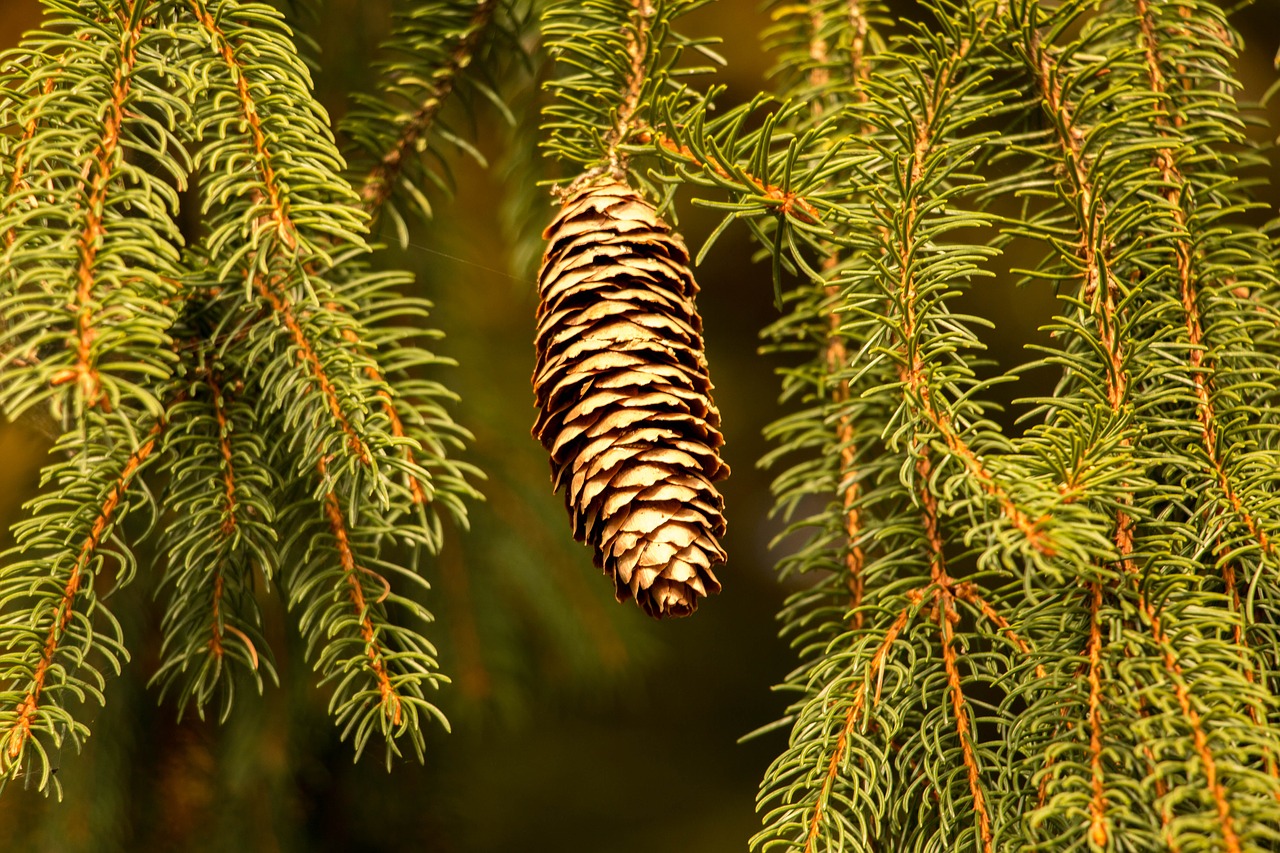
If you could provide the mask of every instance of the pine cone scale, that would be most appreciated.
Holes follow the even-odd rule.
[[[717,450],[723,443],[703,349],[701,320],[693,300],[698,288],[688,268],[689,252],[645,200],[621,184],[597,184],[569,197],[545,233],[548,245],[539,278],[540,302],[534,341],[538,359],[532,383],[540,412],[532,431],[550,453],[554,489],[563,492],[574,536],[594,547],[594,562],[613,578],[618,600],[634,599],[654,617],[687,615],[700,599],[721,589],[713,571],[726,557],[716,538],[724,533],[723,500],[713,484],[729,474]]]

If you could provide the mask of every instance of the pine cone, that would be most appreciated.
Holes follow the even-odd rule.
[[[723,499],[712,484],[730,473],[717,450],[723,443],[709,378],[687,249],[646,200],[621,183],[595,183],[569,196],[544,235],[548,242],[539,277],[534,393],[540,414],[532,432],[550,453],[554,489],[563,489],[575,538],[593,545],[596,565],[612,576],[618,601],[633,597],[651,617],[680,616],[693,612],[699,598],[721,590],[712,568],[726,559],[716,538],[724,534]]]

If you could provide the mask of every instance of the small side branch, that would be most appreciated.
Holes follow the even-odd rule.
[[[336,494],[331,491],[326,494],[324,502],[324,512],[337,549],[351,604],[356,614],[370,667],[376,679],[383,711],[392,724],[398,726],[402,721],[401,699],[390,677],[382,648],[378,640],[368,612],[369,607],[359,575],[366,570],[356,564],[342,507]]]
[[[272,164],[274,160],[247,73],[237,57],[234,47],[202,0],[191,0],[191,7],[201,25],[212,39],[233,81],[242,116],[249,131],[262,189],[254,191],[267,210],[262,219],[270,223],[279,242],[296,255],[301,250],[297,226],[289,215],[279,178]],[[372,465],[372,456],[366,443],[353,427],[334,386],[317,354],[315,346],[300,322],[292,301],[279,287],[278,276],[254,276],[257,291],[283,321],[296,347],[298,362],[306,368],[334,420],[345,435],[353,452],[365,465]]]
[[[361,201],[365,210],[371,217],[375,216],[390,197],[407,160],[411,155],[416,144],[429,133],[439,112],[456,85],[460,73],[471,61],[498,7],[498,0],[478,0],[467,26],[444,65],[433,76],[425,96],[415,112],[405,121],[391,146],[385,151],[365,177],[360,190]]]
[[[891,648],[907,625],[913,608],[918,602],[920,596],[916,592],[911,603],[901,609],[891,624],[869,662],[868,671],[845,716],[809,819],[804,853],[814,853],[825,811],[843,763],[847,755],[850,741],[862,722],[862,714],[867,703],[872,684],[876,687],[870,698],[872,706],[879,701],[882,684],[883,673]]]
[[[80,546],[68,577],[50,615],[51,623],[29,684],[16,709],[16,717],[0,740],[6,743],[5,752],[11,764],[21,756],[40,708],[40,702],[50,670],[61,648],[61,644],[75,612],[75,600],[80,594],[89,564],[98,551],[115,518],[118,508],[139,471],[152,454],[166,425],[166,421],[160,419],[150,430],[143,442],[129,455],[98,508],[86,537]]]
[[[118,61],[107,102],[101,139],[87,167],[88,181],[84,202],[85,218],[76,240],[78,259],[74,275],[76,286],[74,303],[76,360],[73,367],[54,375],[50,381],[55,385],[75,381],[87,407],[107,406],[93,355],[93,341],[98,336],[94,324],[97,255],[105,232],[103,219],[108,190],[115,176],[126,106],[132,87],[132,75],[137,59],[137,46],[148,17],[130,0],[123,11],[126,19],[134,22],[123,34]],[[140,0],[144,10],[149,0]],[[29,128],[34,134],[34,118]],[[45,84],[52,89],[52,78]],[[15,181],[20,173],[15,169]]]

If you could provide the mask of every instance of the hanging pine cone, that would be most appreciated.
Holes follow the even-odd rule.
[[[570,195],[544,235],[548,242],[539,277],[534,393],[540,412],[533,432],[550,454],[554,489],[563,488],[575,538],[595,548],[595,564],[613,578],[619,602],[632,597],[653,617],[688,615],[700,599],[721,589],[712,569],[726,558],[716,538],[724,534],[723,499],[712,483],[728,476],[729,468],[720,458],[719,414],[713,403],[687,249],[646,200],[621,183],[594,184]]]

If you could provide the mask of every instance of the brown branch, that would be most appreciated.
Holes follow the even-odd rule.
[[[223,462],[223,476],[226,513],[221,526],[221,532],[228,537],[237,527],[237,504],[233,457],[230,441],[230,424],[225,408],[225,403],[220,385],[211,373],[204,378],[211,392],[211,401],[218,430],[218,439],[220,452]]]
[[[1198,712],[1191,701],[1190,690],[1183,676],[1182,670],[1168,637],[1164,634],[1158,614],[1155,608],[1142,599],[1139,604],[1150,623],[1153,638],[1162,648],[1162,659],[1167,672],[1174,683],[1174,693],[1183,717],[1191,728],[1194,748],[1200,760],[1208,789],[1214,801],[1227,853],[1241,853],[1240,840],[1236,832],[1226,792],[1219,778],[1215,760]]]
[[[1143,742],[1142,749],[1144,756],[1147,760],[1149,776],[1154,776],[1156,799],[1158,801],[1166,797],[1169,789],[1165,779],[1155,775],[1157,762],[1154,751],[1149,742]],[[1180,848],[1172,831],[1173,814],[1170,806],[1167,802],[1160,807],[1162,836],[1167,849],[1172,853],[1180,853]],[[1144,698],[1140,700],[1140,712],[1144,718],[1148,718],[1152,715]]]
[[[1088,720],[1090,728],[1090,770],[1092,782],[1092,796],[1089,807],[1090,823],[1090,839],[1099,847],[1107,845],[1109,835],[1106,814],[1107,804],[1104,783],[1101,704],[1102,700],[1101,672],[1101,651],[1102,639],[1101,624],[1102,588],[1100,582],[1094,581],[1090,586],[1090,635],[1088,645]]]
[[[13,158],[13,168],[6,196],[12,198],[21,188],[30,186],[24,175],[27,164],[28,150],[39,126],[40,114],[35,114],[27,121],[15,146]],[[40,94],[47,98],[55,90],[58,78],[50,74],[40,88]],[[5,247],[11,247],[16,238],[14,229],[10,228],[5,234]],[[75,38],[81,42],[88,42],[92,36],[92,32],[81,32]]]
[[[222,637],[223,633],[221,623],[221,603],[223,598],[224,578],[221,571],[215,571],[214,584],[212,596],[212,611],[211,634],[208,646],[214,656],[220,659],[224,656],[224,650]]]
[[[848,481],[839,491],[847,549],[845,555],[846,581],[850,594],[851,624],[854,629],[863,627],[863,615],[859,609],[862,602],[865,588],[864,572],[866,556],[859,542],[863,529],[859,502],[862,490],[853,474],[857,461],[857,451],[853,421],[847,415],[841,415],[838,420],[836,433],[839,444],[839,477]],[[838,407],[850,400],[849,384],[839,375],[850,361],[844,338],[839,333],[839,315],[832,309],[827,314],[829,328],[828,341],[824,355],[824,363],[828,376],[834,381],[831,393],[832,402]],[[833,284],[828,284],[823,288],[828,301],[834,304],[840,290]],[[824,263],[824,271],[832,270],[838,258],[833,252]]]
[[[1280,553],[1256,516],[1245,504],[1245,500],[1233,483],[1221,456],[1221,441],[1212,393],[1211,364],[1206,364],[1203,328],[1195,279],[1195,261],[1188,228],[1192,203],[1189,181],[1179,167],[1175,151],[1171,147],[1158,150],[1155,160],[1165,187],[1164,194],[1175,223],[1175,259],[1188,342],[1192,384],[1195,392],[1202,444],[1221,493],[1253,540],[1274,563],[1280,563]],[[1152,12],[1148,0],[1134,0],[1142,35],[1149,87],[1156,96],[1155,121],[1162,135],[1171,136],[1170,123],[1175,128],[1182,126],[1182,118],[1168,109],[1169,92],[1162,68]]]
[[[29,147],[39,124],[39,115],[35,115],[24,125],[22,134],[15,146],[13,158],[13,168],[6,196],[12,198],[21,188],[29,186],[24,175]],[[46,97],[52,94],[56,84],[54,76],[49,76],[41,88],[41,94]],[[11,248],[16,238],[14,227],[5,232],[5,246]]]
[[[914,339],[919,322],[916,312],[917,286],[911,271],[913,267],[909,254],[915,241],[920,214],[913,194],[905,203],[902,238],[896,250],[899,273],[898,290],[902,297],[903,310],[902,349],[903,363],[899,370],[910,402],[913,395],[918,402],[915,406],[938,432],[952,455],[961,461],[984,492],[995,500],[1001,513],[1023,536],[1031,548],[1046,557],[1053,557],[1057,551],[1038,527],[1048,519],[1031,520],[1015,503],[1004,488],[960,434],[949,414],[936,404],[924,363],[908,349],[908,342]],[[934,81],[933,98],[925,107],[925,114],[916,122],[909,188],[922,179],[924,166],[933,148],[934,140],[931,134],[935,117],[950,89],[954,76],[974,45],[974,41],[964,40]],[[979,26],[984,27],[988,19],[984,19]]]
[[[975,583],[963,582],[955,585],[951,593],[957,598],[964,601],[977,608],[984,618],[993,623],[1026,657],[1031,657],[1034,653],[1032,648],[1026,640],[1013,630],[1008,620],[978,592]],[[1038,808],[1043,808],[1047,797],[1048,772],[1055,762],[1054,756],[1050,755],[1046,758],[1044,769],[1045,774],[1038,788]],[[1043,664],[1036,663],[1034,669],[1037,678],[1043,680],[1047,678],[1047,672]],[[1065,716],[1065,708],[1059,715]]]
[[[1081,274],[1081,293],[1097,325],[1099,341],[1106,356],[1107,401],[1117,414],[1128,399],[1128,378],[1124,369],[1125,355],[1118,333],[1117,287],[1112,277],[1105,277],[1098,246],[1110,246],[1105,204],[1098,199],[1090,175],[1091,158],[1082,150],[1086,134],[1076,123],[1073,105],[1067,101],[1050,49],[1043,44],[1038,30],[1025,21],[1020,23],[1027,35],[1027,42],[1021,45],[1024,60],[1033,77],[1063,155],[1080,237],[1076,255],[1084,268]],[[1101,663],[1102,631],[1101,625],[1102,587],[1100,579],[1089,583],[1090,631],[1087,646],[1089,695],[1088,710],[1092,795],[1089,806],[1090,838],[1095,845],[1106,846],[1109,836],[1103,755]],[[1133,522],[1129,512],[1117,510],[1113,537],[1126,572],[1133,577]],[[1132,496],[1121,496],[1122,505],[1132,504]]]
[[[778,211],[784,215],[794,215],[802,221],[811,224],[823,224],[816,207],[801,194],[778,187],[746,172],[740,172],[741,176],[767,198],[779,202]],[[727,181],[733,181],[737,177],[721,163],[702,160],[686,145],[673,141],[660,131],[649,129],[637,133],[637,141],[645,144],[655,141],[664,149],[686,160],[704,171],[709,171]]]
[[[440,110],[455,87],[459,73],[468,65],[498,6],[497,0],[478,0],[466,29],[443,67],[435,71],[432,76],[435,82],[415,112],[403,125],[395,141],[366,175],[360,191],[363,209],[374,218],[392,193],[394,184],[417,141],[429,132]]]
[[[629,67],[623,86],[615,124],[605,136],[606,158],[610,169],[616,173],[622,170],[624,160],[619,149],[639,126],[637,118],[643,87],[649,48],[649,22],[655,11],[650,0],[630,0],[632,7],[631,23],[625,34]]]
[[[197,18],[213,40],[234,81],[242,115],[249,130],[263,189],[255,189],[258,200],[266,202],[267,212],[264,218],[273,223],[276,235],[285,246],[294,252],[298,250],[297,228],[287,211],[278,177],[272,165],[272,157],[247,75],[236,56],[230,41],[200,0],[190,0]],[[359,459],[367,465],[372,465],[372,456],[365,442],[354,429],[342,407],[339,397],[312,344],[298,320],[293,305],[287,294],[275,291],[276,280],[269,276],[255,276],[255,285],[259,294],[281,318],[294,341],[298,362],[307,368],[325,401],[329,411],[348,440],[348,444]]]
[[[962,690],[962,680],[957,664],[957,654],[953,644],[954,639],[953,626],[959,619],[953,603],[953,597],[945,590],[938,595],[943,605],[938,617],[941,633],[944,666],[946,671],[956,729],[961,745],[963,761],[967,771],[970,790],[975,810],[978,814],[982,846],[985,853],[993,853],[993,836],[990,817],[980,783],[980,770],[972,740],[967,708]]]
[[[74,612],[74,602],[81,589],[89,562],[97,552],[130,485],[142,466],[154,451],[168,421],[161,419],[149,431],[145,441],[130,454],[99,507],[89,532],[81,546],[53,613],[40,658],[32,674],[31,684],[16,709],[18,715],[3,738],[8,741],[7,754],[10,760],[19,757],[30,734],[31,726],[38,713],[40,700],[48,674]]]
[[[72,306],[76,313],[75,344],[75,366],[57,372],[49,379],[52,386],[76,381],[87,407],[101,406],[106,411],[108,405],[95,364],[92,345],[96,336],[93,301],[97,283],[95,268],[101,240],[105,236],[104,217],[108,188],[114,176],[113,164],[118,154],[125,115],[125,104],[132,89],[132,75],[137,59],[137,47],[142,29],[149,19],[144,14],[136,14],[134,0],[127,0],[122,19],[135,21],[123,35],[110,93],[107,99],[101,139],[81,175],[89,181],[84,204],[85,220],[76,237],[78,260],[74,274],[77,284]],[[53,79],[46,81],[46,94],[52,91]],[[27,126],[33,136],[35,124],[34,117]],[[10,232],[5,239],[11,244],[14,236]],[[20,173],[15,169],[14,181]],[[151,0],[140,0],[144,5]]]
[[[342,507],[335,492],[329,490],[324,499],[324,511],[336,544],[343,573],[348,589],[348,596],[360,625],[360,631],[365,647],[370,667],[377,679],[381,705],[394,725],[400,725],[402,718],[401,700],[391,681],[381,646],[378,641],[372,622],[368,614],[368,605],[359,575],[363,569],[356,564]]]
[[[866,103],[869,97],[864,85],[870,79],[870,65],[866,60],[866,45],[870,27],[869,21],[860,0],[847,0],[847,17],[849,29],[854,33],[849,52],[849,66],[852,70],[855,87],[855,96],[859,103]]]
[[[862,628],[863,615],[860,609],[865,589],[865,554],[859,542],[862,532],[861,513],[857,505],[862,491],[853,475],[857,457],[853,421],[841,414],[836,425],[839,445],[840,477],[849,483],[840,491],[847,548],[845,558],[853,628]],[[834,307],[840,295],[838,285],[827,283],[824,292],[833,309],[828,311],[828,341],[824,356],[827,373],[833,379],[832,400],[838,408],[851,397],[848,384],[840,375],[850,361],[845,338],[840,333],[840,318]],[[827,44],[821,35],[823,15],[821,0],[811,0],[809,54],[814,66],[809,70],[808,81],[816,90],[829,83],[830,75],[825,65],[829,57]],[[864,103],[868,97],[864,87],[870,71],[862,52],[862,44],[868,27],[858,0],[849,0],[848,9],[850,23],[859,35],[849,61],[859,102]],[[834,249],[823,264],[827,273],[836,266],[838,259]],[[822,114],[823,104],[816,97],[813,102],[814,115]]]
[[[393,437],[398,438],[406,438],[403,422],[396,409],[394,399],[387,387],[380,387],[377,393],[383,412],[388,419]],[[407,478],[412,501],[414,505],[420,506],[428,504],[430,500],[418,479],[411,474]],[[371,361],[365,368],[365,374],[371,381],[380,386],[388,385],[379,367]],[[353,345],[361,344],[358,334],[349,328],[344,328],[341,333],[344,340]],[[404,457],[413,467],[420,467],[412,448],[406,445],[401,448]],[[326,307],[331,310],[342,311],[341,307],[335,303],[329,303]]]
[[[230,424],[222,389],[212,373],[207,373],[204,378],[211,392],[211,401],[218,430],[219,449],[223,462],[223,482],[226,513],[221,525],[221,532],[224,537],[232,537],[238,525],[236,490]],[[221,565],[214,570],[215,576],[212,603],[211,637],[208,646],[216,657],[222,658],[224,654],[223,634],[228,631],[240,638],[250,653],[253,670],[258,668],[258,656],[256,648],[248,636],[230,624],[222,624],[221,609],[224,590],[224,576]]]
[[[275,224],[276,234],[290,249],[297,246],[296,227],[285,208],[278,178],[271,163],[272,159],[257,107],[245,70],[236,56],[232,44],[205,6],[203,0],[191,0],[191,6],[199,22],[208,32],[233,79],[242,115],[249,129],[255,154],[255,162],[262,180],[263,190],[256,190],[260,194],[264,193],[268,209],[267,217]]]
[[[932,472],[929,452],[924,447],[916,466],[920,484],[918,497],[921,508],[921,517],[929,559],[934,602],[932,612],[940,630],[944,665],[964,764],[966,769],[974,810],[977,814],[984,853],[992,853],[993,836],[990,817],[980,779],[981,773],[972,739],[954,644],[953,624],[960,619],[954,607],[954,584],[947,571],[937,500],[929,484]]]
[[[1081,274],[1083,301],[1089,305],[1097,323],[1099,340],[1107,357],[1107,397],[1112,409],[1118,411],[1127,399],[1128,377],[1124,369],[1125,355],[1118,331],[1117,287],[1113,277],[1105,276],[1098,246],[1111,246],[1112,240],[1107,228],[1107,206],[1098,198],[1090,176],[1091,157],[1084,152],[1085,131],[1076,124],[1073,105],[1067,101],[1051,50],[1043,45],[1038,31],[1029,30],[1028,43],[1023,45],[1024,56],[1035,79],[1045,111],[1055,129],[1058,141],[1064,155],[1067,176],[1070,182],[1080,237],[1077,256],[1085,268]]]
[[[1007,619],[977,591],[976,585],[970,582],[955,583],[952,593],[955,597],[978,608],[979,612],[1009,639],[1019,651],[1028,656],[1033,655],[1033,650],[1029,643],[1014,630]],[[1047,677],[1047,672],[1042,664],[1035,664],[1035,675],[1042,680]]]
[[[868,673],[847,712],[828,765],[827,772],[814,804],[813,813],[809,821],[804,853],[814,853],[823,814],[848,749],[850,739],[858,728],[862,711],[872,682],[876,685],[872,705],[879,702],[882,684],[883,669],[890,649],[908,622],[911,610],[923,595],[917,590],[910,594],[911,601],[900,610],[871,659]]]

